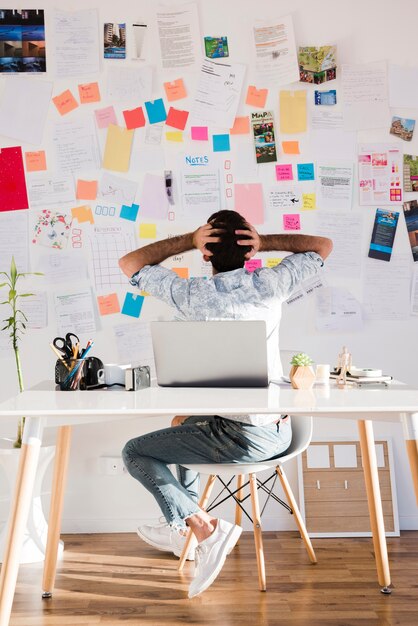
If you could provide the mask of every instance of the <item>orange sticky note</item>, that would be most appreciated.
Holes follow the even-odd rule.
[[[283,153],[286,154],[300,154],[299,143],[298,141],[282,141],[282,145]]]
[[[268,89],[263,89],[257,90],[255,86],[249,86],[247,92],[246,101],[244,102],[248,105],[261,108],[264,108],[266,103],[268,93]]]
[[[171,268],[173,272],[174,272],[181,278],[188,279],[189,277],[189,268],[185,267],[179,267],[177,268]]]
[[[32,152],[25,152],[25,157],[26,169],[28,172],[43,171],[47,169],[45,151],[36,151]]]
[[[77,181],[76,198],[79,199],[95,200],[97,196],[98,182],[95,180],[89,181],[78,179]]]
[[[242,117],[236,117],[234,123],[233,127],[230,130],[230,134],[248,134],[250,131],[250,127],[249,118],[248,116],[244,116]]]
[[[94,219],[91,208],[90,206],[84,205],[85,206],[75,207],[71,211],[73,218],[77,219],[79,223],[87,222],[94,223]]]
[[[115,293],[97,297],[99,312],[101,316],[118,313],[120,312],[120,307],[117,294]]]
[[[187,95],[183,79],[180,78],[174,81],[164,83],[164,88],[166,93],[167,99],[170,102],[181,99],[186,97]]]
[[[52,99],[58,111],[62,116],[70,112],[79,106],[72,93],[68,88],[67,90],[63,92],[57,96]]]
[[[79,95],[81,104],[85,104],[95,102],[100,102],[101,98],[100,93],[99,86],[97,82],[91,82],[93,83],[81,84],[78,85]]]

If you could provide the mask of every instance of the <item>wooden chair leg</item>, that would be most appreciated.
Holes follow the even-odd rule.
[[[254,534],[254,538],[256,550],[259,584],[260,591],[266,591],[266,581],[265,564],[263,546],[261,524],[261,518],[258,497],[257,481],[256,474],[249,474],[250,487],[252,507]]]
[[[237,491],[236,496],[239,501],[242,497],[242,487],[244,483],[245,475],[241,474],[237,475]],[[237,525],[241,525],[242,517],[242,511],[241,507],[237,504],[236,503],[235,512],[235,524]]]
[[[293,511],[293,514],[301,536],[307,550],[311,563],[316,564],[317,560],[308,533],[294,496],[282,466],[277,466],[276,471],[289,504]]]
[[[209,477],[199,502],[199,506],[201,509],[205,509],[207,505],[214,483],[217,477],[215,474],[209,475]],[[186,542],[179,560],[178,571],[181,571],[183,568],[186,560],[186,556],[189,550],[191,542],[194,536],[190,529],[189,530],[187,536]]]

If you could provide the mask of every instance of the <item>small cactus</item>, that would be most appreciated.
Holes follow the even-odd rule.
[[[298,353],[294,355],[293,356],[291,360],[291,365],[296,366],[309,366],[313,364],[313,360],[305,353]]]

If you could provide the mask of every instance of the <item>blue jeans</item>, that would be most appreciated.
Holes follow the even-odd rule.
[[[182,467],[182,463],[199,464],[228,463],[247,463],[263,461],[277,457],[284,453],[291,444],[291,426],[290,421],[274,423],[264,426],[256,426],[225,419],[218,416],[191,416],[181,425],[163,429],[132,439],[125,446],[122,453],[124,462],[128,472],[142,484],[156,499],[166,520],[172,526],[181,529],[187,527],[184,520],[200,511],[198,504],[199,477],[197,473]],[[169,468],[169,464],[177,464],[178,481]]]

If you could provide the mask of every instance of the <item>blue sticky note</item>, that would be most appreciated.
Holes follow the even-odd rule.
[[[230,151],[230,138],[229,134],[218,134],[212,136],[213,146],[213,151],[216,152]]]
[[[160,98],[153,101],[146,101],[145,106],[148,118],[150,124],[154,124],[165,121],[167,117],[165,106],[163,100]]]
[[[297,170],[298,180],[301,181],[315,180],[314,173],[314,164],[312,163],[303,163],[301,164],[297,164]]]
[[[122,314],[127,315],[138,318],[140,315],[144,299],[144,297],[138,294],[134,294],[129,292],[126,295],[123,306],[121,312]]]
[[[131,221],[135,221],[137,217],[139,209],[139,205],[137,204],[133,204],[130,206],[126,205],[122,205],[120,213],[120,217]]]

